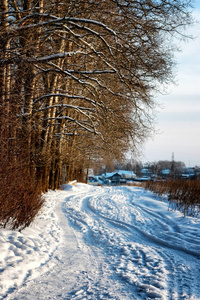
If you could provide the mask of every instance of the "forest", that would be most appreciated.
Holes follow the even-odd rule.
[[[192,24],[190,0],[81,0],[1,0],[0,7],[0,212],[0,222],[5,226],[11,222],[13,228],[28,226],[42,205],[43,201],[41,194],[49,189],[57,189],[64,182],[75,179],[82,181],[84,169],[100,162],[105,165],[122,160],[126,152],[130,149],[136,156],[139,146],[152,131],[155,106],[154,96],[158,92],[163,91],[169,82],[173,81],[174,54],[177,39],[184,39],[187,26]]]

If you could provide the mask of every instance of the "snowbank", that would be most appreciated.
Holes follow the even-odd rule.
[[[199,260],[200,256],[200,220],[189,217],[184,218],[181,213],[168,210],[168,204],[140,187],[96,187],[78,183],[74,186],[66,185],[63,191],[49,192],[45,195],[46,199],[45,205],[31,226],[20,233],[2,229],[0,233],[0,299],[6,299],[94,299],[167,299],[200,299],[200,288],[199,284],[200,272]]]

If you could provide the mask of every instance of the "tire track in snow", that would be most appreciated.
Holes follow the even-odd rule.
[[[171,224],[170,228],[173,228],[173,231],[180,232],[180,227],[176,223],[176,222],[172,220],[168,220],[167,216],[157,214],[150,211],[144,208],[140,205],[137,204],[133,206],[135,210],[140,210],[144,216],[144,220],[151,220],[154,225],[154,230],[156,226],[160,229],[155,232],[151,232],[151,228],[148,223],[149,229],[145,228],[144,229],[136,225],[130,224],[126,222],[121,221],[118,219],[109,218],[100,212],[98,215],[102,218],[113,224],[113,225],[129,231],[135,230],[142,236],[150,241],[156,245],[162,246],[194,256],[200,259],[200,241],[196,241],[199,246],[199,249],[194,251],[183,246],[171,243],[170,236],[168,237],[168,241],[155,236],[159,232],[163,232],[163,228],[167,228],[170,233],[168,224]],[[92,209],[92,206],[88,204],[87,207],[91,212],[96,213],[95,209]],[[132,202],[131,204],[129,199],[126,204],[131,210]],[[86,201],[87,203],[92,196],[90,196],[83,200],[83,202]],[[101,195],[96,196],[98,199]],[[84,203],[83,210],[86,206]],[[132,201],[132,196],[130,200]],[[183,236],[180,237],[183,238]],[[130,195],[130,190],[129,193]]]
[[[116,226],[107,226],[108,222],[107,219],[105,223],[105,218],[101,218],[103,217],[97,213],[95,214],[94,209],[91,210],[91,206],[89,203],[90,198],[88,196],[82,199],[83,206],[88,215],[92,215],[95,221],[92,227],[88,226],[88,230],[93,239],[95,239],[96,244],[103,246],[104,251],[107,247],[107,254],[110,258],[110,260],[115,261],[113,265],[115,271],[118,276],[118,280],[127,283],[131,286],[130,290],[135,294],[139,296],[143,295],[145,300],[147,296],[151,298],[157,297],[160,298],[158,290],[162,288],[161,279],[163,277],[163,273],[158,281],[158,275],[153,273],[157,272],[158,274],[158,270],[154,271],[155,267],[148,268],[146,262],[146,255],[144,250],[137,251],[140,255],[137,257],[133,256],[122,239],[121,238],[119,233],[116,234]],[[142,271],[138,271],[139,270],[137,266],[139,264],[141,269],[147,268],[146,269],[145,275],[141,281],[134,283],[135,276],[132,271],[137,271],[138,275],[142,276]],[[155,277],[154,280],[154,286],[148,284],[148,280],[146,273],[149,273],[149,278]],[[88,238],[88,234],[87,239],[91,245],[92,238]],[[124,267],[117,267],[118,263]],[[118,257],[116,262],[115,258],[116,254]],[[127,250],[130,253],[127,256]],[[85,227],[85,219],[83,223]],[[114,230],[114,234],[110,234]],[[112,252],[112,248],[114,248],[113,254]],[[128,245],[132,247],[132,244]],[[77,216],[75,218],[77,221]],[[130,299],[129,297],[126,299]],[[138,299],[137,297],[134,299]]]
[[[81,197],[76,195],[72,196],[68,200],[64,205],[64,210],[67,214],[69,218],[71,224],[76,232],[75,233],[80,249],[87,252],[90,261],[96,261],[96,267],[93,265],[92,272],[88,272],[87,279],[87,284],[82,289],[81,287],[69,294],[70,298],[68,299],[114,299],[118,300],[125,299],[131,299],[132,297],[129,291],[127,293],[126,288],[122,289],[122,285],[117,285],[117,287],[115,283],[117,278],[114,274],[114,278],[111,270],[110,269],[110,264],[106,260],[104,256],[102,260],[102,253],[98,250],[97,243],[93,241],[97,238],[101,244],[107,241],[104,238],[105,228],[100,223],[97,215],[93,214],[88,204],[89,200],[100,196],[105,194],[105,190],[99,189],[91,190],[81,193]],[[98,234],[98,238],[96,237],[96,233]],[[81,233],[83,234],[81,238]],[[102,240],[103,237],[104,242]]]
[[[117,187],[94,187],[78,184],[69,191],[58,192],[62,202],[62,214],[59,213],[61,204],[56,210],[59,217],[59,228],[61,228],[62,237],[57,248],[45,269],[48,271],[32,281],[26,281],[25,286],[11,294],[9,299],[16,300],[54,299],[59,300],[84,300],[105,299],[120,300],[147,300],[151,299],[174,300],[200,300],[200,288],[199,284],[200,272],[199,258],[190,254],[198,253],[199,247],[200,223],[192,218],[180,219],[180,214],[169,212],[166,203],[154,199],[151,194],[139,188]],[[175,242],[180,242],[182,238],[181,251],[176,247]],[[191,245],[190,250],[195,253],[187,254],[187,245]],[[51,227],[51,217],[48,223]],[[165,241],[165,246],[159,241]]]
[[[161,254],[166,264],[166,269],[169,271],[168,282],[169,295],[168,299],[178,300],[181,299],[190,299],[195,300],[193,299],[199,300],[200,298],[199,278],[200,270],[195,259],[191,261],[189,267],[187,264],[187,257],[181,256],[176,253],[169,251],[164,250]],[[160,250],[157,251],[160,253]]]
[[[123,229],[132,233],[134,229],[140,236],[144,238],[152,244],[153,244],[156,246],[166,247],[167,248],[172,249],[179,252],[179,251],[196,257],[199,259],[200,259],[200,253],[196,251],[191,250],[181,246],[170,244],[168,241],[160,239],[142,230],[136,226],[127,224],[123,222],[110,219],[104,216],[102,216],[102,217],[115,226],[119,228]]]
[[[103,193],[95,192],[82,198],[82,202],[81,211],[89,217],[78,221],[86,226],[87,235],[85,237],[89,244],[95,244],[102,247],[109,257],[116,272],[124,281],[135,287],[134,292],[142,299],[156,298],[162,299],[186,299],[184,295],[192,295],[193,278],[191,270],[189,268],[185,271],[179,266],[183,265],[175,257],[193,255],[195,259],[199,257],[199,252],[188,249],[183,246],[171,244],[170,241],[163,240],[155,235],[158,231],[149,233],[139,224],[134,225],[129,223],[133,222],[134,218],[123,221],[119,218],[120,213],[117,200],[108,202],[109,197],[112,199],[124,198],[123,207],[131,211],[135,210],[134,215],[135,219],[140,218],[144,226],[146,220],[164,230],[168,230],[172,228],[171,232],[177,233],[181,232],[180,228],[175,221],[172,221],[163,215],[161,216],[156,212],[151,211],[149,208],[141,205],[134,204],[134,197],[141,198],[144,194],[142,191],[140,194],[131,192],[128,188],[125,193],[119,188],[110,188]],[[152,253],[151,258],[143,248],[148,248]],[[120,206],[122,217],[124,213],[122,207]],[[131,247],[136,249],[130,252]],[[163,278],[166,283],[167,284],[163,284]],[[98,204],[104,202],[101,206]],[[160,294],[159,290],[163,290]],[[198,274],[198,269],[195,273]],[[77,221],[77,214],[75,218]]]

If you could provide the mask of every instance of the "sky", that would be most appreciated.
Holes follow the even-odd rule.
[[[155,99],[161,107],[157,109],[157,120],[155,126],[155,130],[157,133],[145,143],[143,150],[143,155],[141,159],[144,162],[152,162],[162,160],[171,160],[174,154],[174,161],[183,161],[187,167],[200,166],[200,23],[188,29],[187,33],[191,34],[196,38],[182,44],[181,47],[182,51],[175,54],[177,64],[175,72],[175,77],[176,85],[171,84],[168,88],[168,93],[165,95],[158,95]],[[199,0],[196,0],[195,6],[193,14],[196,20],[200,22],[200,5]]]

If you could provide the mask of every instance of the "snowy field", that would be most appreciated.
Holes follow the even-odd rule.
[[[0,299],[34,300],[43,299],[117,299],[121,300],[136,299],[200,299],[200,220],[190,217],[184,218],[181,213],[168,210],[168,204],[152,194],[139,187],[96,187],[78,183],[73,187],[66,185],[63,191],[50,191],[45,195],[46,199],[44,207],[31,226],[21,232],[0,229]]]

